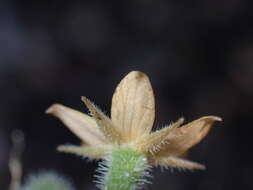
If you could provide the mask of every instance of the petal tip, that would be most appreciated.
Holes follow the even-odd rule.
[[[222,122],[224,120],[220,117],[216,117],[216,121],[218,121]]]
[[[60,152],[69,153],[75,152],[73,151],[74,147],[73,149],[74,145],[70,145],[66,144],[68,145],[61,145],[57,146],[56,150]]]
[[[203,122],[203,120],[207,122],[212,122],[219,121],[220,122],[224,120],[220,117],[212,115],[207,115],[209,116],[204,116],[196,120],[202,120]]]
[[[57,110],[59,108],[63,105],[60,104],[55,104],[51,105],[48,109],[46,109],[45,113],[48,114],[54,114]]]
[[[216,116],[207,116],[206,118],[211,120],[212,121],[218,121],[222,122],[224,120],[220,117]]]
[[[136,70],[135,71],[131,71],[131,72],[127,74],[127,76],[131,76],[137,78],[135,79],[140,79],[148,76],[143,72]]]
[[[205,165],[199,164],[199,167],[195,169],[203,170],[206,170],[207,169]]]
[[[60,152],[63,152],[65,150],[65,146],[64,145],[61,145],[57,146],[56,150]]]

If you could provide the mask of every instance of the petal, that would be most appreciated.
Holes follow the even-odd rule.
[[[113,122],[119,128],[126,138],[125,140],[128,141],[134,139],[150,132],[154,121],[155,115],[155,105],[153,91],[150,82],[148,78],[144,73],[137,71],[132,71],[125,77],[122,80],[117,87],[113,96],[112,102],[111,113],[111,118]]]
[[[201,141],[208,133],[214,121],[221,121],[221,118],[214,116],[207,116],[205,117],[201,117],[201,118],[181,127],[174,130],[169,134],[167,139],[167,143],[162,144],[159,151],[155,153],[156,155],[163,156],[173,155],[177,156],[181,155],[189,149]]]
[[[171,156],[169,157],[162,157],[154,158],[152,165],[159,166],[167,168],[169,167],[187,169],[198,169],[202,170],[206,169],[204,165],[194,162],[180,158]]]
[[[61,152],[70,153],[86,157],[92,159],[100,159],[104,157],[109,153],[111,152],[111,147],[109,146],[85,146],[67,145],[61,145],[57,147],[57,150]]]
[[[62,105],[58,104],[54,104],[46,110],[46,114],[51,114],[55,116],[61,120],[70,130],[84,142],[90,145],[96,145],[108,143],[108,142],[99,129],[97,125],[95,120],[89,116],[80,112]]]
[[[91,104],[90,100],[85,97],[82,97],[82,100],[85,104],[96,121],[101,130],[108,140],[112,143],[116,143],[116,144],[121,142],[121,138],[122,139],[120,134],[117,130],[117,129],[109,118],[99,109],[92,103]]]
[[[149,135],[144,136],[138,139],[137,143],[136,141],[137,150],[138,150],[144,153],[144,154],[149,153],[153,155],[156,152],[160,150],[160,147],[165,143],[169,143],[165,140],[167,140],[168,136],[172,131],[177,129],[184,121],[183,117],[182,119],[181,117],[178,121],[168,126],[154,132]]]

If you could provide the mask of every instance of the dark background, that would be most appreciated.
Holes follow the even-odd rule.
[[[149,185],[147,189],[172,190],[193,190],[253,189],[252,177],[253,165],[252,142],[253,84],[253,32],[252,13],[253,7],[251,1],[241,0],[200,0],[192,1],[160,0],[84,1],[36,0],[0,0],[0,189],[7,189],[10,178],[7,165],[10,148],[10,132],[15,128],[23,130],[26,137],[26,146],[23,157],[24,178],[30,173],[45,169],[53,169],[69,177],[78,189],[94,189],[93,176],[97,164],[93,162],[89,163],[81,158],[56,152],[56,146],[67,142],[79,144],[79,140],[55,118],[44,114],[45,109],[56,102],[87,112],[79,97],[84,94],[109,113],[112,94],[116,85],[130,70],[141,70],[149,75],[155,92],[157,108],[156,126],[160,127],[183,116],[189,121],[208,114],[221,116],[225,122],[217,123],[207,138],[191,151],[189,159],[206,164],[207,171],[184,172],[154,169],[153,185]]]

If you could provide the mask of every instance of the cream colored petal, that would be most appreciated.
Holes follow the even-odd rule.
[[[85,146],[67,145],[61,145],[57,147],[57,150],[61,152],[70,153],[86,157],[92,159],[99,159],[103,158],[110,153],[112,149],[111,148],[110,146]]]
[[[82,100],[85,104],[96,121],[101,130],[108,140],[112,143],[120,144],[118,143],[120,143],[122,139],[120,134],[117,130],[117,129],[110,119],[99,109],[85,97],[82,97]]]
[[[169,157],[162,157],[154,158],[154,159],[151,164],[157,166],[159,166],[167,168],[169,167],[183,169],[198,169],[202,170],[206,169],[204,165],[194,162],[180,158],[171,156]]]
[[[177,129],[184,121],[183,117],[182,119],[181,117],[178,121],[170,125],[148,135],[142,137],[137,140],[136,144],[137,150],[138,150],[146,154],[147,153],[154,154],[161,149],[159,148],[165,143],[169,143],[165,140],[167,140],[169,133],[173,132],[172,131]]]
[[[168,142],[161,145],[160,150],[155,153],[156,155],[163,156],[173,155],[177,156],[181,155],[189,149],[201,141],[208,133],[214,121],[221,121],[221,118],[214,116],[205,116],[207,117],[202,117],[188,124],[174,130],[168,135],[167,141]]]
[[[95,120],[89,116],[80,112],[62,105],[58,104],[54,104],[46,110],[46,113],[51,114],[55,116],[61,120],[70,130],[84,142],[90,145],[96,145],[107,144],[108,142],[98,127]]]
[[[117,87],[113,96],[112,102],[111,113],[111,118],[114,124],[118,126],[126,138],[125,140],[128,141],[134,139],[150,132],[154,121],[155,115],[155,105],[153,91],[150,82],[148,78],[144,73],[137,71],[132,71],[125,77],[122,80]]]

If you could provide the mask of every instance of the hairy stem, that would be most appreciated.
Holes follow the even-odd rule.
[[[103,175],[99,177],[99,185],[100,189],[105,190],[134,190],[142,186],[149,181],[144,178],[149,176],[149,167],[147,164],[147,159],[141,154],[131,150],[127,149],[118,149],[113,151],[110,157],[104,162],[100,165],[99,172]]]

